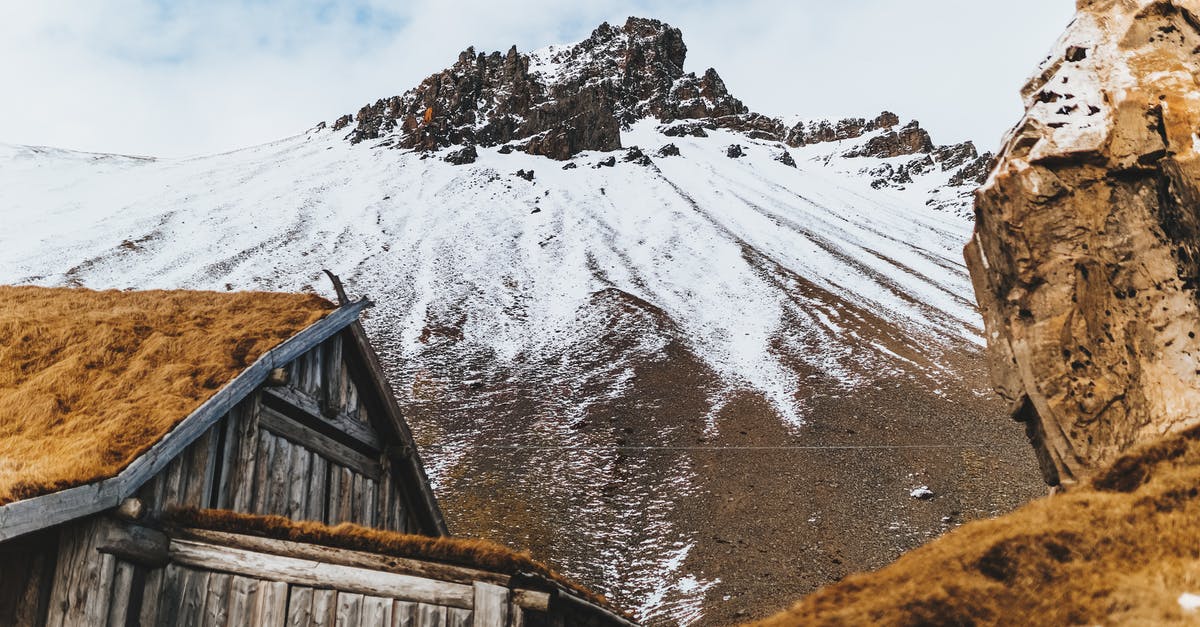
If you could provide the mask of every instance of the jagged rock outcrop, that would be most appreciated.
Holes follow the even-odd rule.
[[[587,39],[575,45],[549,48],[531,55],[518,52],[514,45],[505,53],[476,53],[473,47],[463,51],[454,65],[429,77],[411,91],[364,106],[353,118],[355,125],[348,137],[352,142],[383,139],[383,144],[407,149],[430,150],[461,144],[492,146],[525,139],[524,151],[563,160],[585,150],[614,150],[620,148],[620,126],[650,116],[665,120],[729,117],[747,113],[745,105],[732,96],[716,71],[710,68],[700,76],[682,71],[686,50],[680,30],[653,19],[629,18],[621,28],[602,23]],[[341,117],[333,128],[343,128],[351,122]]]
[[[806,123],[801,122],[788,130],[785,139],[789,145],[796,147],[814,144],[855,139],[867,133],[882,129],[890,129],[900,123],[898,115],[885,111],[874,119],[869,121],[863,118],[849,118],[834,122],[824,120]]]
[[[1024,422],[1050,485],[1075,483],[1137,442],[1200,423],[1200,193],[1199,141],[1200,3],[1193,0],[1080,0],[1078,16],[1023,93],[1027,114],[1007,138],[996,169],[976,196],[976,233],[965,252],[986,324],[995,388],[1010,401],[1014,417]]]

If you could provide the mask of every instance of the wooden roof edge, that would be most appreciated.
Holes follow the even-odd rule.
[[[340,307],[265,353],[186,417],[147,451],[135,459],[117,475],[91,483],[25,499],[0,506],[0,542],[106,510],[116,506],[169,464],[173,459],[246,396],[264,382],[273,369],[289,362],[357,321],[362,311],[373,304],[365,297]]]

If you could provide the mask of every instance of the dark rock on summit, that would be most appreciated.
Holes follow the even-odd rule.
[[[694,137],[708,137],[704,123],[684,123],[670,126],[663,128],[660,132],[669,137],[683,137],[687,136]]]
[[[868,133],[883,129],[889,129],[899,124],[899,119],[896,114],[885,111],[874,119],[869,121],[863,118],[850,118],[841,120],[837,122],[823,121],[811,122],[806,125],[803,121],[787,131],[786,135],[783,139],[790,145],[794,147],[837,141],[856,139]]]
[[[534,177],[534,170],[527,170],[521,169],[516,172],[516,176],[524,179],[528,181],[533,181]]]
[[[652,164],[651,159],[642,152],[638,147],[635,146],[630,148],[622,159],[622,161],[637,164],[635,165],[647,166]]]
[[[682,71],[686,50],[680,30],[656,20],[629,18],[621,28],[602,23],[586,40],[535,60],[511,47],[507,53],[482,54],[469,47],[452,67],[430,76],[411,91],[364,106],[353,118],[356,125],[349,138],[353,143],[395,135],[394,147],[425,151],[470,143],[486,147],[528,138],[526,152],[564,160],[584,150],[619,150],[621,126],[649,116],[664,120],[708,118],[745,114],[748,108],[732,96],[716,71],[710,68],[700,76]]]
[[[594,168],[605,167],[614,167],[616,163],[616,158],[611,156],[600,161],[593,166]]]
[[[791,154],[787,150],[783,150],[773,158],[777,161],[793,168],[797,167],[796,163],[794,159]]]
[[[726,151],[726,156],[730,158],[738,158],[743,157],[745,153],[741,145],[737,144],[733,144],[728,147]]]
[[[949,171],[959,167],[969,161],[976,159],[978,155],[976,148],[972,142],[968,141],[959,144],[937,147],[932,154],[933,158],[940,164],[942,171]]]

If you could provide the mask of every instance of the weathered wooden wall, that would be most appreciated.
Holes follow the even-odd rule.
[[[298,520],[312,520],[331,524],[350,522],[398,532],[436,534],[436,530],[423,528],[383,448],[383,440],[342,356],[342,336],[336,335],[286,366],[286,384],[264,387],[246,398],[137,493],[152,515],[170,506],[226,509],[246,513],[279,515]]]
[[[200,530],[183,530],[167,535],[141,527],[99,518],[72,528],[63,543],[63,555],[55,574],[59,582],[49,603],[49,625],[56,627],[150,625],[240,626],[245,625],[284,626],[335,625],[347,627],[629,627],[629,623],[544,581],[542,589],[528,589],[529,580],[487,571],[259,537]],[[135,548],[139,542],[161,550],[161,561],[150,552]],[[83,563],[83,568],[66,567],[65,563]]]

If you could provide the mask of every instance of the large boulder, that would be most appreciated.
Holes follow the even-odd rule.
[[[1076,483],[1138,442],[1181,430],[1200,421],[1200,193],[1200,136],[1200,0],[1080,0],[1078,16],[1024,90],[1025,116],[1007,137],[995,168],[976,196],[976,230],[965,252],[985,322],[995,387],[1011,404],[1014,418],[1024,422],[1050,485]]]

